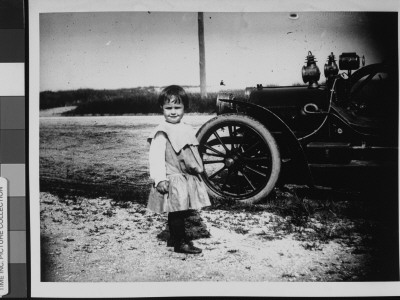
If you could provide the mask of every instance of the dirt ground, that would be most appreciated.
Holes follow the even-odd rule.
[[[166,214],[154,214],[146,210],[144,205],[133,203],[115,204],[111,199],[103,198],[90,199],[82,197],[61,198],[49,193],[41,193],[41,225],[42,281],[61,282],[145,282],[180,281],[234,281],[249,282],[272,281],[305,281],[309,282],[356,281],[373,280],[382,270],[376,268],[377,249],[371,246],[372,231],[360,230],[359,221],[343,218],[338,223],[330,222],[329,228],[320,220],[311,218],[305,223],[297,225],[293,217],[270,212],[261,205],[254,209],[238,208],[231,210],[219,206],[201,211],[201,216],[212,237],[196,239],[195,244],[204,250],[201,255],[189,255],[176,253],[157,237],[166,227]],[[315,238],[317,233],[323,230],[327,239]],[[363,228],[374,226],[372,221],[367,224],[363,221]]]
[[[162,116],[81,117],[75,118],[56,117],[62,112],[53,110],[52,118],[42,118],[40,126],[41,137],[40,160],[41,259],[42,281],[53,282],[156,282],[171,281],[280,282],[387,281],[398,280],[398,235],[397,176],[391,182],[384,178],[379,186],[376,182],[380,177],[374,176],[372,183],[361,182],[363,186],[371,186],[372,193],[354,194],[333,193],[312,195],[308,189],[302,194],[298,188],[288,186],[271,194],[266,202],[248,207],[228,203],[217,203],[201,212],[203,223],[211,235],[194,241],[204,252],[200,255],[188,255],[175,253],[160,236],[165,238],[166,214],[159,215],[146,211],[145,206],[149,185],[147,159],[148,148],[146,137]],[[196,128],[207,121],[212,115],[186,116],[186,121]]]

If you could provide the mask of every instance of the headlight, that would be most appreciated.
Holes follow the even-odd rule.
[[[234,111],[234,104],[230,102],[224,101],[222,100],[233,100],[234,98],[233,94],[227,93],[219,93],[217,97],[216,106],[217,104],[217,113],[218,115],[221,114]]]

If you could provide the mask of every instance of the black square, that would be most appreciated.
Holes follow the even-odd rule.
[[[25,62],[25,29],[0,29],[0,39],[1,43],[0,52],[0,63]]]
[[[15,29],[18,28],[24,28],[24,5],[23,0],[0,0],[0,28],[4,29],[7,28]]]

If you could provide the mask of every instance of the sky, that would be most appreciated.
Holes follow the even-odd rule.
[[[164,86],[172,84],[199,86],[199,56],[197,12],[77,12],[75,13],[41,13],[40,18],[40,91],[50,90],[54,91],[84,88],[105,89],[131,88],[142,86]],[[302,82],[301,70],[309,50],[316,58],[317,64],[321,71],[321,81],[324,80],[323,69],[329,55],[332,51],[337,59],[342,52],[356,52],[360,57],[365,56],[366,64],[379,62],[397,55],[397,14],[391,13],[344,12],[297,12],[298,18],[290,18],[290,12],[213,13],[204,12],[204,28],[207,86],[211,89],[218,86],[222,79],[229,88],[243,88],[260,84],[289,85]]]

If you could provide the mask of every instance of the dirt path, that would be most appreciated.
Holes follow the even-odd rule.
[[[371,249],[360,247],[362,237],[354,233],[351,244],[339,238],[323,244],[317,240],[303,240],[295,238],[296,232],[313,229],[297,227],[290,234],[285,228],[286,220],[282,217],[266,211],[248,212],[232,212],[216,209],[203,211],[201,215],[211,234],[210,238],[196,239],[195,244],[203,249],[202,255],[188,255],[175,253],[172,248],[167,248],[165,242],[157,239],[157,235],[165,228],[166,215],[156,215],[146,211],[143,205],[129,203],[125,208],[114,205],[110,199],[100,198],[95,199],[77,198],[66,200],[47,193],[41,193],[42,281],[83,282],[201,281],[359,281],[368,279]],[[349,222],[346,226],[353,226]]]
[[[55,117],[60,116],[64,113],[72,110],[76,108],[76,106],[66,106],[64,107],[58,107],[44,110],[40,110],[40,117]]]

